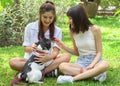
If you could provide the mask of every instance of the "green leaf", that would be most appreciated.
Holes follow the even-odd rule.
[[[115,12],[115,16],[119,14],[120,14],[120,9]]]
[[[1,5],[3,8],[7,6],[8,5],[13,3],[13,0],[0,0]]]

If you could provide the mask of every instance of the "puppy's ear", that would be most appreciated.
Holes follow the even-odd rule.
[[[49,38],[46,42],[46,46],[48,50],[51,48],[51,40]]]
[[[35,43],[37,46],[40,44],[40,41],[39,41]]]

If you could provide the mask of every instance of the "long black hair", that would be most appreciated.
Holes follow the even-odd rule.
[[[70,24],[70,29],[72,32],[79,33],[80,31],[84,33],[84,32],[88,30],[90,25],[93,25],[89,20],[86,13],[84,9],[81,5],[77,5],[72,7],[67,11],[67,16],[72,18],[73,23],[74,25],[74,29],[73,27],[72,29]]]
[[[54,32],[55,26],[54,25],[56,21],[56,12],[54,3],[50,1],[47,1],[41,5],[39,9],[39,25],[38,23],[39,27],[38,25],[39,30],[38,37],[39,41],[41,38],[44,38],[44,34],[43,25],[41,19],[41,15],[45,13],[46,12],[52,12],[54,15],[55,16],[53,21],[50,25],[49,27],[50,33],[50,37],[51,41],[54,37],[52,36],[54,36]]]

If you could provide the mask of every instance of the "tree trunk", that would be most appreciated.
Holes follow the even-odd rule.
[[[88,16],[88,17],[92,18],[96,16],[99,4],[100,4],[100,0],[80,0],[84,3],[80,3],[80,5],[82,5],[85,9]]]
[[[15,4],[19,4],[19,0],[14,0]]]

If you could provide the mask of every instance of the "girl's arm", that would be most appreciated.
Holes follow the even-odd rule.
[[[50,56],[51,59],[55,59],[59,53],[60,49],[56,48],[58,47],[53,47],[53,51],[51,55]]]
[[[92,28],[92,31],[94,35],[95,40],[96,52],[97,53],[96,56],[93,61],[88,68],[89,70],[89,68],[93,68],[94,67],[97,62],[98,64],[98,62],[102,55],[102,41],[100,28],[94,25]]]
[[[70,53],[78,56],[79,55],[78,50],[75,44],[75,42],[73,38],[73,35],[70,31],[70,35],[73,43],[73,49],[68,47],[69,46],[67,46],[61,41],[57,39],[55,39],[55,41],[57,44],[58,46],[59,44],[59,48],[60,47],[66,51]]]
[[[51,60],[51,59],[55,59],[59,53],[59,49],[56,47],[54,47],[53,50],[52,54],[48,55],[50,54],[43,54],[42,56],[42,54],[38,57],[40,58],[35,58],[36,62],[40,62],[44,63]]]
[[[26,52],[30,52],[30,53],[36,50],[37,46],[34,42],[32,45],[33,46],[24,46],[24,51]]]

